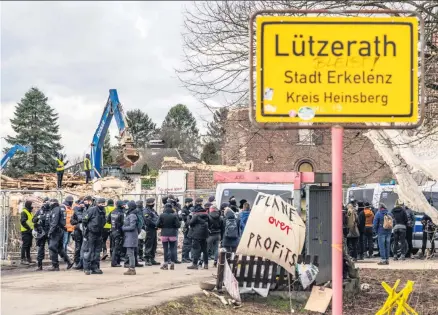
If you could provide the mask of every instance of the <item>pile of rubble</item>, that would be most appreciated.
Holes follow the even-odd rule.
[[[22,177],[16,178],[16,179],[1,175],[1,189],[17,189],[40,190],[49,190],[56,189],[57,185],[57,177],[56,173],[36,173],[34,174],[27,174]],[[73,187],[85,184],[84,178],[70,173],[65,173],[63,180],[63,187]]]

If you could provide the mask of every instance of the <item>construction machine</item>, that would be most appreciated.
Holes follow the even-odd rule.
[[[26,146],[18,144],[16,144],[11,148],[10,148],[6,154],[5,154],[1,160],[1,165],[0,170],[3,170],[6,166],[10,159],[14,156],[17,151],[21,151],[25,153],[31,153],[31,146]]]
[[[95,132],[91,145],[91,152],[92,176],[102,177],[103,149],[104,140],[113,116],[115,117],[119,132],[119,148],[117,153],[116,162],[121,168],[128,168],[134,165],[138,160],[140,156],[138,151],[134,146],[133,138],[129,131],[129,127],[121,104],[119,100],[117,90],[115,89],[109,89],[109,96],[106,104],[99,124]]]

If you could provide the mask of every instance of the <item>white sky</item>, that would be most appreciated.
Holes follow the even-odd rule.
[[[0,133],[2,137],[13,133],[10,123],[16,104],[30,87],[37,86],[49,97],[49,103],[59,114],[60,131],[64,148],[70,159],[87,153],[91,141],[107,99],[109,88],[116,88],[125,110],[138,108],[146,112],[159,126],[170,108],[178,103],[186,104],[198,120],[198,127],[204,132],[205,119],[211,119],[211,113],[183,88],[176,77],[174,69],[182,62],[182,40],[181,36],[183,19],[182,11],[191,3],[166,1],[157,2],[1,2],[1,108]],[[112,136],[118,133],[116,124],[113,120],[110,130]],[[2,147],[7,143],[2,139]]]

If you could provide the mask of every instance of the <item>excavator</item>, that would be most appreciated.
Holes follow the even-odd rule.
[[[90,158],[92,166],[92,177],[102,177],[103,152],[102,151],[105,137],[112,119],[114,115],[119,131],[119,151],[117,152],[116,163],[122,168],[128,168],[134,165],[140,158],[138,150],[135,148],[133,138],[130,133],[128,124],[121,104],[119,100],[117,90],[115,89],[109,89],[109,96],[106,104],[99,124],[94,134],[91,146],[91,153]]]
[[[25,153],[30,153],[32,149],[31,146],[26,146],[18,144],[16,144],[11,148],[10,148],[6,154],[5,154],[1,160],[1,165],[0,170],[3,170],[6,166],[10,159],[14,156],[17,151],[21,151]]]

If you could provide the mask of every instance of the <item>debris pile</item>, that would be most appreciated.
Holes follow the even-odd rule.
[[[40,190],[49,190],[56,189],[57,185],[57,177],[56,173],[37,173],[33,174],[27,174],[22,177],[15,179],[1,174],[1,189],[17,189]],[[84,178],[70,173],[65,173],[63,180],[63,187],[73,187],[85,184]]]

